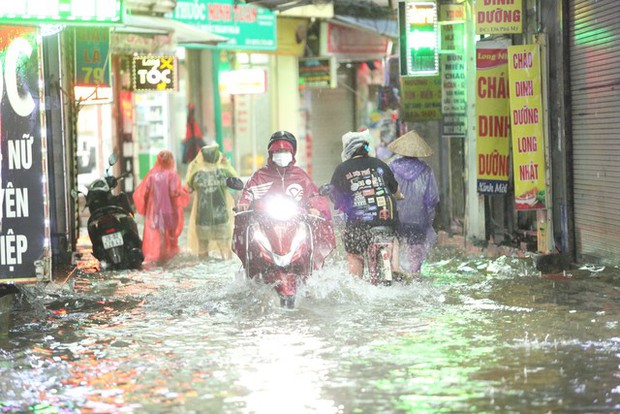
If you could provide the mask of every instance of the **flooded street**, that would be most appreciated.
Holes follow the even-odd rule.
[[[0,338],[0,412],[77,413],[81,412],[192,413],[256,413],[579,412],[616,412],[620,410],[620,272],[614,268],[577,270],[568,276],[541,277],[528,260],[502,257],[495,260],[456,260],[439,251],[424,268],[425,277],[408,285],[375,287],[346,275],[343,259],[336,256],[303,288],[295,310],[282,310],[272,288],[242,279],[238,262],[201,261],[180,256],[164,268],[153,266],[140,271],[77,272],[71,286],[48,292],[30,292],[30,300],[19,302],[7,336]]]

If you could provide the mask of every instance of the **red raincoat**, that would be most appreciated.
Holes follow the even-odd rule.
[[[188,191],[182,188],[180,176],[176,172],[174,159],[171,151],[163,150],[158,154],[156,163],[143,179],[133,194],[133,199],[138,213],[145,216],[143,239],[143,250],[146,262],[163,261],[171,259],[179,252],[178,239],[183,229],[183,207],[187,205],[190,197]]]
[[[238,202],[238,209],[248,209],[253,199],[258,199],[266,195],[285,194],[294,198],[298,201],[305,201],[308,208],[315,208],[325,220],[314,229],[317,244],[314,256],[314,269],[322,267],[325,257],[335,248],[335,238],[331,222],[331,214],[329,202],[325,197],[319,195],[317,186],[313,182],[309,175],[302,169],[294,165],[295,159],[286,167],[280,167],[273,163],[270,153],[268,165],[256,171],[245,185]],[[235,237],[235,252],[241,257],[245,257],[245,247],[242,242],[243,237]]]

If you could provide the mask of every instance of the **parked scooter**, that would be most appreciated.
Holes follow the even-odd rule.
[[[109,170],[117,161],[117,154],[111,154],[108,160],[108,166],[103,177],[95,180],[87,186],[87,194],[74,190],[70,193],[77,199],[80,194],[84,195],[90,214],[87,225],[88,234],[92,244],[93,254],[99,261],[102,269],[111,268],[115,269],[140,268],[144,258],[142,250],[142,243],[134,217],[134,213],[127,195],[123,191],[115,195],[111,192],[118,184],[122,180],[130,174],[127,173],[119,177],[112,176]]]
[[[368,270],[369,280],[372,285],[382,284],[386,286],[390,286],[394,280],[392,269],[392,255],[394,248],[396,237],[392,228],[384,226],[378,226],[370,229],[371,239],[364,257]],[[319,193],[323,196],[328,196],[334,202],[332,195],[334,188],[333,184],[324,184],[319,189]]]
[[[316,243],[315,232],[316,226],[329,225],[323,217],[309,214],[306,207],[290,196],[278,195],[276,196],[266,196],[253,201],[249,210],[236,212],[235,221],[233,249],[242,262],[247,278],[258,278],[268,284],[273,285],[280,298],[281,307],[294,308],[298,286],[311,276],[314,265],[314,258]],[[241,180],[236,178],[227,178],[227,185],[236,190],[244,189]]]

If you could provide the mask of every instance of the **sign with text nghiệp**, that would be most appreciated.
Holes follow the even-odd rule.
[[[51,265],[49,243],[49,210],[47,204],[47,178],[45,138],[42,134],[42,127],[39,51],[36,28],[0,26],[0,68],[4,68],[3,79],[0,83],[0,264],[0,283],[29,283],[37,281],[37,275],[49,274]]]

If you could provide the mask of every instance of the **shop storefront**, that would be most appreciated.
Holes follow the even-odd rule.
[[[616,84],[620,73],[620,46],[617,41],[620,29],[617,23],[620,16],[620,3],[613,1],[594,2],[582,0],[569,0],[568,5],[568,24],[570,64],[570,89],[572,110],[570,116],[572,134],[574,222],[577,254],[586,257],[592,256],[610,259],[620,257],[620,210],[618,206],[618,178],[620,174],[620,148],[617,136],[618,105],[619,97]]]
[[[200,57],[202,64],[197,67],[208,69],[208,76],[193,76],[198,82],[189,86],[200,100],[200,113],[205,141],[216,141],[241,175],[246,176],[264,164],[264,143],[271,129],[273,100],[270,91],[273,86],[274,74],[271,67],[271,59],[266,53],[276,49],[276,15],[267,9],[245,4],[237,4],[231,0],[179,0],[172,18],[201,30],[225,36],[231,40],[212,47],[203,48]],[[190,68],[190,77],[196,73]]]
[[[28,283],[51,280],[53,259],[61,262],[69,260],[73,228],[69,192],[74,185],[72,150],[75,144],[71,139],[73,125],[71,121],[74,70],[65,71],[65,64],[73,58],[66,53],[65,47],[72,52],[74,44],[66,45],[66,33],[73,33],[73,25],[89,25],[95,27],[107,27],[121,20],[121,4],[119,0],[104,0],[79,7],[69,0],[61,7],[56,3],[50,3],[43,10],[38,3],[16,0],[8,7],[0,7],[0,69],[0,96],[2,100],[2,110],[0,116],[1,154],[0,179],[0,283]],[[97,72],[94,77],[105,76]],[[90,56],[92,62],[97,56]]]
[[[317,56],[304,58],[300,63],[300,70],[304,97],[303,102],[309,123],[312,142],[311,146],[312,160],[311,168],[313,179],[318,183],[330,182],[332,172],[341,161],[342,144],[341,138],[344,133],[368,127],[376,137],[375,146],[379,143],[380,132],[383,116],[391,122],[391,113],[379,111],[376,97],[380,87],[384,82],[384,62],[391,52],[392,42],[390,37],[381,35],[370,29],[363,30],[352,22],[326,21],[320,23]],[[324,79],[322,83],[317,77],[317,72]],[[319,73],[316,68],[323,68]]]

